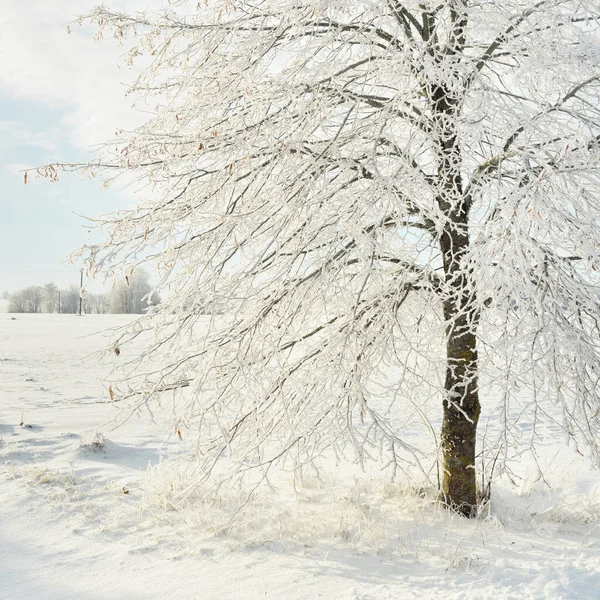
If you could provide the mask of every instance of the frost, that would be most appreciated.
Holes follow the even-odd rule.
[[[154,331],[154,342],[133,369],[121,394],[140,409],[168,401],[172,407],[171,431],[185,442],[192,438],[197,483],[211,479],[218,488],[224,476],[250,480],[251,487],[267,481],[271,467],[300,468],[325,452],[349,455],[358,465],[375,458],[392,474],[410,466],[435,481],[437,457],[444,453],[444,480],[457,456],[475,455],[470,434],[450,432],[448,414],[479,428],[478,468],[484,479],[509,469],[509,460],[534,444],[544,430],[562,429],[594,461],[599,462],[600,408],[598,387],[599,151],[600,129],[598,109],[600,51],[597,1],[439,2],[268,0],[257,2],[174,3],[175,10],[129,17],[98,7],[88,19],[99,25],[98,35],[136,40],[130,55],[149,54],[153,62],[130,91],[158,109],[147,124],[106,147],[104,155],[87,167],[96,172],[146,183],[137,206],[97,222],[106,233],[106,244],[82,249],[90,272],[128,270],[147,260],[158,264],[162,302],[113,342],[120,349],[143,330]],[[446,408],[445,435],[439,436],[441,403]],[[152,356],[162,363],[157,370],[145,366]]]

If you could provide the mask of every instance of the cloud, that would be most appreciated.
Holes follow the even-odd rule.
[[[53,152],[58,149],[58,145],[57,141],[58,131],[34,132],[27,128],[23,123],[15,121],[0,121],[0,148],[11,148],[21,146],[35,147],[40,148],[49,152]]]
[[[66,135],[75,146],[83,150],[112,138],[116,128],[133,128],[144,120],[142,116],[131,109],[131,100],[124,97],[125,88],[122,82],[131,81],[136,72],[117,64],[124,49],[113,42],[94,43],[91,30],[73,26],[71,35],[67,33],[66,23],[97,5],[97,0],[65,0],[50,3],[45,0],[30,0],[23,2],[0,0],[0,55],[4,57],[0,64],[0,93],[12,99],[22,99],[45,104],[60,111],[64,116],[59,123],[49,123],[48,130],[54,133],[50,137],[28,132],[26,126],[24,142],[52,151],[56,146],[54,139],[59,135]],[[162,0],[117,0],[112,3],[115,9],[130,12],[145,9],[149,3],[160,6]]]

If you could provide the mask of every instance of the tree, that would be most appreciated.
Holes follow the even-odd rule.
[[[301,466],[329,448],[351,448],[360,462],[379,452],[395,470],[407,459],[421,465],[426,454],[401,432],[410,415],[430,420],[441,452],[443,501],[468,516],[477,506],[476,468],[505,470],[518,438],[513,404],[529,412],[535,429],[541,414],[558,415],[565,432],[598,463],[600,424],[598,381],[599,157],[600,152],[598,0],[405,0],[265,0],[193,2],[178,0],[169,11],[128,16],[99,7],[89,17],[102,35],[137,36],[130,58],[146,52],[153,61],[131,90],[157,105],[156,114],[142,127],[106,148],[104,156],[86,167],[112,177],[124,173],[153,183],[155,194],[146,193],[137,207],[98,222],[107,232],[106,244],[85,249],[90,270],[132,267],[140,256],[153,255],[160,264],[168,299],[135,327],[154,327],[153,314],[160,314],[169,366],[139,381],[141,403],[167,390],[176,397],[174,429],[197,428],[199,474],[203,479],[229,467],[229,475],[243,477],[252,465],[266,476],[273,465],[294,458]],[[479,436],[480,452],[475,452],[482,396],[487,417],[505,424],[496,441]],[[211,319],[206,336],[189,336],[204,310],[222,306],[227,316]],[[444,410],[440,431],[437,427],[432,398]],[[524,401],[517,388],[533,389],[533,401]],[[57,165],[44,171],[56,179]],[[230,467],[218,460],[226,451]]]
[[[29,286],[10,295],[9,302],[9,312],[16,313],[36,313],[41,312],[43,301],[43,291],[41,287],[37,286]]]
[[[43,312],[52,313],[59,312],[59,295],[60,293],[57,286],[53,283],[46,283],[43,288],[43,299],[42,303],[43,307]]]
[[[94,294],[86,293],[83,297],[83,312],[86,314],[107,314],[109,311],[109,300],[106,294]]]
[[[77,314],[79,310],[79,302],[81,290],[77,285],[70,285],[69,288],[60,291],[60,302],[59,309],[62,314]]]
[[[31,313],[32,312],[77,314],[79,309],[80,288],[74,285],[65,290],[59,290],[54,283],[47,283],[42,287],[32,286],[19,290],[8,296],[9,302],[9,312]],[[83,297],[83,306],[85,314],[107,314],[109,302],[106,294],[92,294],[86,293]]]
[[[26,307],[25,296],[22,290],[18,290],[10,295],[9,300],[9,307],[8,311],[11,313],[23,313],[27,312]]]
[[[147,310],[149,305],[157,304],[161,301],[156,293],[152,294],[152,287],[149,282],[149,275],[144,269],[136,269],[122,280],[117,281],[111,291],[109,297],[109,308],[111,313],[126,314],[142,314]]]

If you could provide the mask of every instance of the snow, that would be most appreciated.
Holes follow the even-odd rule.
[[[589,469],[584,458],[556,440],[544,449],[546,482],[531,459],[524,456],[518,470],[524,478],[514,484],[502,480],[494,486],[491,509],[472,522],[444,511],[433,502],[431,492],[411,488],[407,482],[388,483],[375,472],[361,474],[350,469],[327,469],[321,479],[304,480],[301,491],[264,492],[232,519],[228,507],[190,502],[176,511],[166,509],[170,479],[169,462],[182,453],[181,441],[166,439],[163,429],[145,417],[133,416],[117,429],[112,421],[120,410],[109,402],[104,376],[128,356],[91,355],[106,345],[106,334],[89,335],[129,320],[129,316],[0,315],[0,599],[198,598],[388,600],[401,598],[586,599],[598,597],[600,588],[600,475]]]

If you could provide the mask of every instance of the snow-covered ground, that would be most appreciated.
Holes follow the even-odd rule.
[[[394,600],[407,598],[600,599],[600,478],[575,451],[560,447],[561,439],[544,450],[550,470],[544,482],[526,459],[520,467],[525,478],[516,485],[500,482],[495,487],[490,511],[479,519],[468,521],[443,511],[434,503],[431,494],[398,482],[392,485],[376,475],[327,471],[322,478],[306,479],[298,491],[265,492],[230,521],[226,508],[190,504],[176,511],[168,504],[169,476],[168,462],[182,450],[179,441],[167,441],[161,428],[134,414],[116,430],[111,422],[119,412],[100,380],[126,355],[84,358],[104,346],[107,337],[90,334],[127,321],[127,316],[0,315],[0,599],[98,599],[107,598],[290,599]]]

